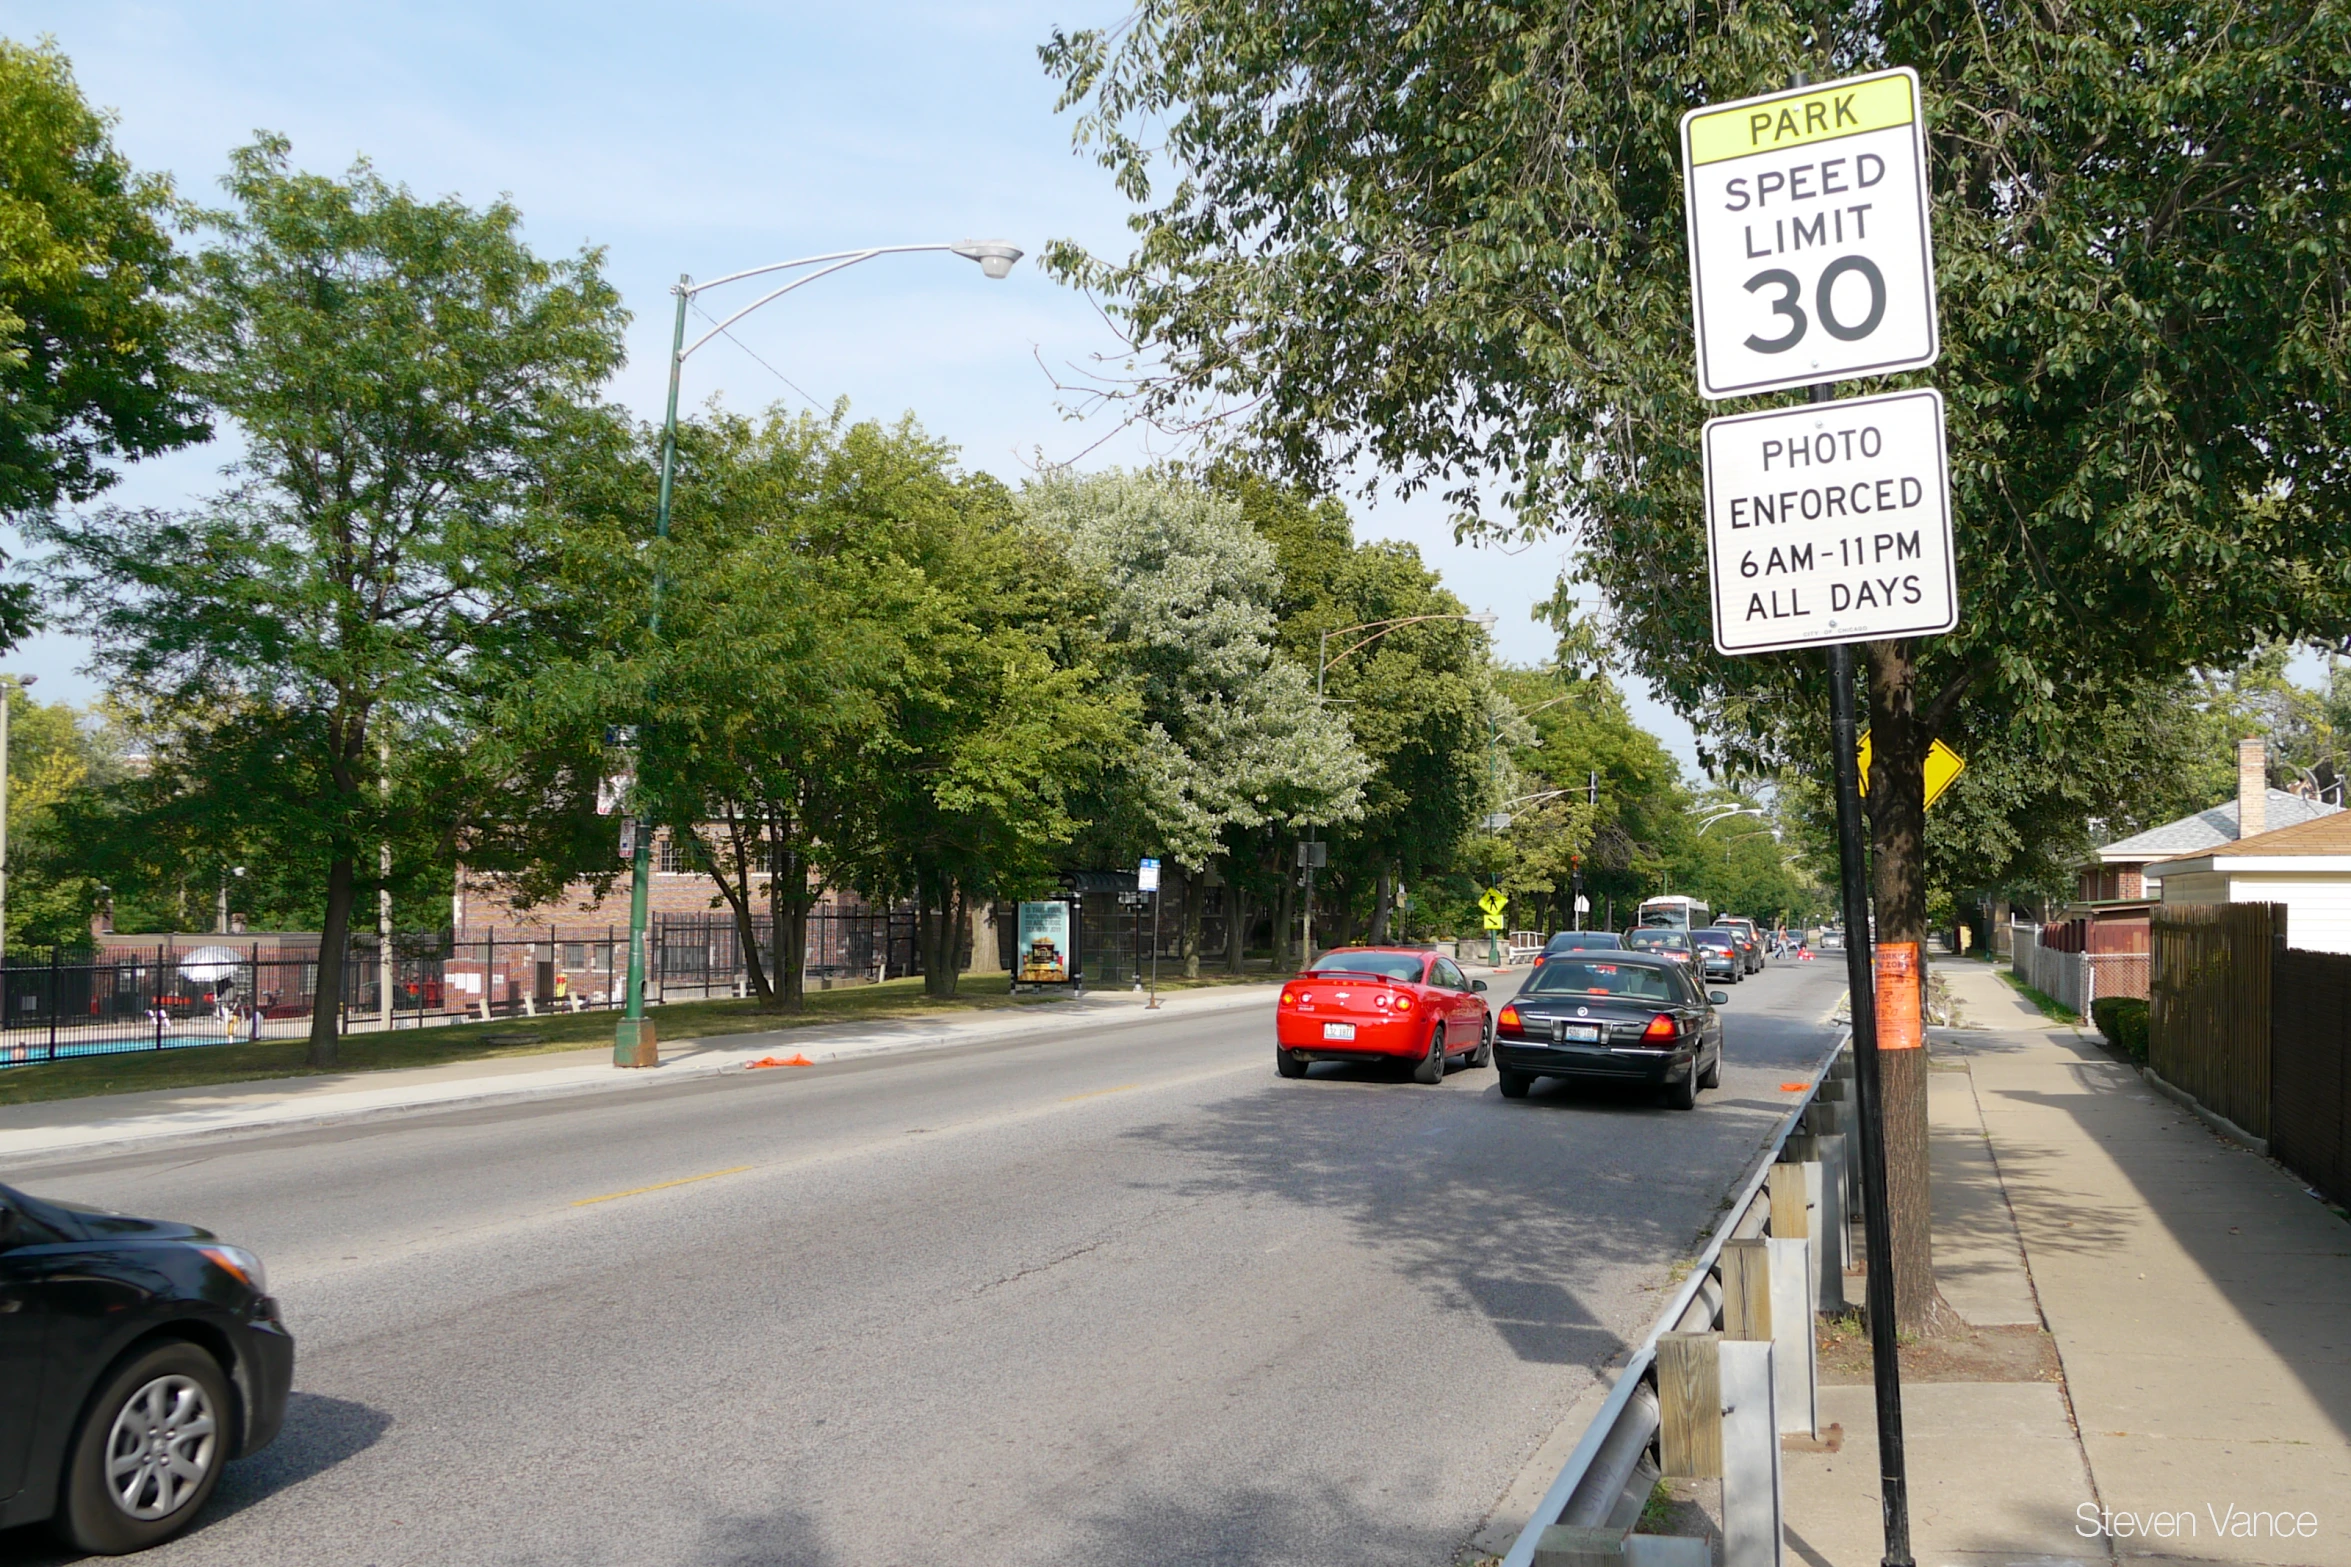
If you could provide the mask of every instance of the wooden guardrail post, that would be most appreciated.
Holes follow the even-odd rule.
[[[1666,1478],[1718,1479],[1723,1473],[1723,1402],[1719,1380],[1719,1333],[1661,1333],[1656,1345],[1660,1472]]]
[[[1723,1337],[1741,1341],[1770,1341],[1772,1337],[1772,1303],[1768,1243],[1761,1238],[1726,1240],[1719,1254],[1722,1291]]]

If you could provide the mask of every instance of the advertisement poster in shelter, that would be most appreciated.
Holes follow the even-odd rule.
[[[1019,905],[1016,982],[1022,984],[1069,984],[1073,980],[1070,905],[1062,901],[1026,902]]]

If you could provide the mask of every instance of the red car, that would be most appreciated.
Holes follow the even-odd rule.
[[[1470,1066],[1486,1066],[1492,1059],[1494,1033],[1483,981],[1468,981],[1453,960],[1418,949],[1361,947],[1332,950],[1283,987],[1277,1010],[1277,1071],[1285,1078],[1303,1077],[1312,1061],[1412,1061],[1415,1081],[1432,1085],[1442,1081],[1450,1056],[1465,1055]]]

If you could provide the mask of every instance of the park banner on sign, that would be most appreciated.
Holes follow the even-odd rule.
[[[1956,626],[1958,610],[1942,397],[1930,389],[1794,407],[1709,420],[1703,431],[1707,540],[1715,645],[1724,654],[1745,654],[1945,632]]]
[[[1680,122],[1700,394],[1716,399],[1924,367],[1940,354],[1918,76],[1904,68],[1692,110]]]
[[[1022,984],[1064,984],[1071,983],[1070,905],[1063,901],[1024,902],[1019,905],[1016,980]]]

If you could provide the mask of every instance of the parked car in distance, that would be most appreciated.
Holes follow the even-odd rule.
[[[1568,931],[1557,933],[1549,937],[1543,950],[1534,958],[1532,967],[1539,968],[1552,958],[1562,953],[1584,951],[1613,951],[1622,949],[1623,941],[1616,933],[1605,931]]]
[[[1440,1083],[1452,1056],[1464,1056],[1471,1067],[1488,1065],[1492,1057],[1493,1025],[1484,994],[1486,982],[1468,980],[1453,960],[1418,948],[1360,947],[1329,951],[1284,986],[1277,1004],[1277,1071],[1285,1078],[1304,1077],[1311,1062],[1413,1062],[1415,1082]]]
[[[1499,1086],[1504,1098],[1523,1098],[1538,1077],[1582,1078],[1647,1084],[1661,1089],[1675,1108],[1694,1108],[1699,1090],[1720,1085],[1723,1027],[1716,1006],[1728,998],[1703,988],[1687,964],[1670,953],[1617,953],[1562,955],[1529,976],[1519,993],[1503,1006],[1497,1017],[1495,1051]]]
[[[1654,953],[1676,957],[1693,966],[1697,963],[1696,948],[1689,932],[1678,928],[1656,927],[1639,927],[1624,934],[1624,949],[1628,951]]]
[[[1765,938],[1755,923],[1746,917],[1717,916],[1715,925],[1732,931],[1739,941],[1747,973],[1761,972],[1766,965]]]
[[[1707,979],[1721,978],[1731,983],[1741,983],[1746,973],[1745,959],[1735,932],[1723,927],[1706,927],[1689,933],[1697,952],[1697,962],[1701,975]]]
[[[45,1521],[75,1550],[118,1555],[159,1544],[187,1527],[216,1486],[227,1463],[269,1444],[283,1421],[295,1352],[257,1257],[194,1226],[118,1215],[0,1188],[0,1529]]]

